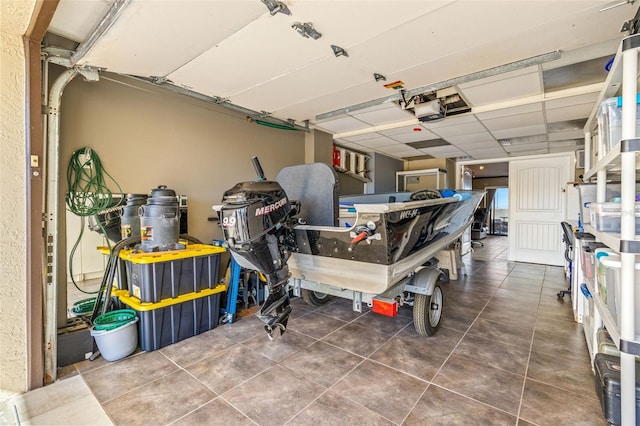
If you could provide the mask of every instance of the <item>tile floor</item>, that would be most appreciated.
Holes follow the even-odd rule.
[[[464,258],[467,275],[444,285],[444,312],[440,330],[431,338],[419,337],[413,329],[411,308],[403,307],[396,318],[386,318],[369,312],[355,313],[347,300],[337,299],[317,309],[295,298],[288,331],[280,339],[268,340],[259,321],[253,315],[153,352],[138,352],[118,362],[86,361],[62,369],[58,383],[17,397],[10,411],[22,424],[171,425],[310,425],[401,425],[605,425],[594,388],[592,372],[581,326],[573,322],[570,303],[557,300],[556,293],[569,286],[562,268],[506,261],[506,237],[493,237]]]

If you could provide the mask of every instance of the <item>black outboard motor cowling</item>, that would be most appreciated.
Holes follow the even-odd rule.
[[[291,251],[296,249],[292,227],[295,221],[291,218],[298,212],[297,205],[290,202],[284,190],[277,182],[262,180],[239,183],[224,193],[221,211],[221,220],[224,236],[235,260],[243,267],[261,272],[265,275],[269,291],[269,296],[257,314],[265,324],[265,329],[271,339],[275,330],[280,330],[281,334],[285,331],[291,308],[286,287],[290,275],[287,264]],[[254,159],[254,165],[258,159]]]

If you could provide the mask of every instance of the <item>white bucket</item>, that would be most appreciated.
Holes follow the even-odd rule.
[[[132,321],[120,327],[110,330],[95,330],[93,327],[90,332],[94,338],[103,358],[108,361],[115,361],[123,358],[134,352],[138,345],[138,332],[137,323],[140,319],[136,316]]]

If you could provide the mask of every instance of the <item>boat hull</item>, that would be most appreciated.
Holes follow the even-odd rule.
[[[340,221],[350,227],[298,226],[295,230],[298,252],[292,255],[288,262],[293,278],[322,283],[339,288],[375,294],[382,293],[426,263],[441,250],[455,242],[473,221],[473,214],[484,192],[466,191],[462,200],[453,197],[432,200],[368,204],[357,202],[343,210]],[[365,228],[370,230],[367,238],[354,245],[354,238]]]

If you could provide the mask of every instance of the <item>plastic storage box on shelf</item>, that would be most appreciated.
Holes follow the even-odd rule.
[[[139,338],[140,346],[143,351],[153,351],[215,328],[218,324],[220,312],[220,294],[226,290],[223,284],[211,289],[205,289],[197,293],[190,293],[174,298],[165,299],[157,303],[145,303],[132,296],[125,290],[119,290],[114,293],[123,304],[136,311],[139,318]]]
[[[597,278],[598,285],[601,297],[619,327],[621,323],[621,262],[620,255],[608,249],[596,249],[596,257],[598,261]],[[640,306],[640,262],[635,262],[635,306]],[[636,309],[635,316],[635,325],[636,337],[640,336],[640,309]]]
[[[578,190],[581,217],[583,224],[590,224],[590,212],[589,207],[591,203],[595,203],[597,200],[597,187],[596,183],[580,183],[574,185]],[[606,189],[604,200],[610,200],[620,196],[621,184],[619,183],[608,183]]]
[[[605,99],[600,105],[598,113],[598,123],[601,145],[605,151],[604,154],[610,151],[612,147],[620,142],[622,135],[622,97]],[[636,134],[640,135],[640,94],[638,94],[636,100],[637,105],[636,108]]]
[[[584,279],[589,283],[597,290],[597,288],[594,283],[595,273],[597,265],[595,255],[595,250],[599,248],[606,248],[605,244],[598,242],[587,242],[583,247],[581,252],[582,256],[582,260],[581,265]]]
[[[597,331],[596,337],[597,347],[597,352],[619,357],[620,353],[614,342],[606,329],[601,327]]]
[[[127,279],[130,293],[141,301],[155,303],[168,298],[174,298],[184,294],[195,292],[216,287],[218,282],[220,254],[226,250],[222,247],[200,244],[192,244],[181,250],[159,252],[153,253],[137,253],[131,249],[121,252],[120,257],[126,263]]]
[[[605,203],[591,203],[589,207],[591,224],[597,231],[606,232],[620,233],[621,225],[621,203],[617,202],[609,202]],[[640,202],[635,202],[635,223],[636,229],[640,227]]]

